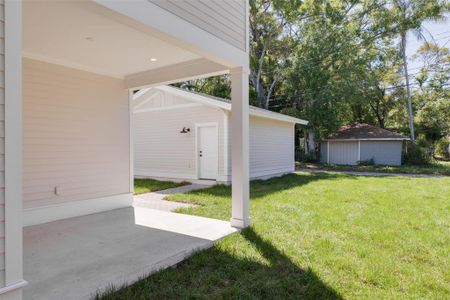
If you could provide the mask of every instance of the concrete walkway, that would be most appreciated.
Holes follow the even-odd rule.
[[[372,172],[350,171],[329,170],[315,169],[303,168],[299,168],[295,170],[298,172],[321,173],[335,173],[352,175],[363,176],[381,176],[404,177],[427,178],[441,178],[448,177],[443,175],[426,174],[422,174],[400,173],[394,173]]]
[[[173,211],[179,208],[195,207],[196,206],[192,204],[176,202],[164,200],[164,198],[170,195],[180,193],[185,193],[190,191],[202,189],[210,187],[209,185],[194,184],[187,185],[175,188],[154,192],[137,195],[134,196],[133,206],[138,207],[144,207],[158,210],[167,211]]]

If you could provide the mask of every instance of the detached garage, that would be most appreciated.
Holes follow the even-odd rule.
[[[208,179],[226,183],[231,182],[231,130],[230,123],[231,104],[229,100],[191,92],[170,86],[162,86],[139,91],[134,97],[133,111],[134,115],[133,123],[134,141],[134,170],[135,176],[141,177],[164,178],[186,180]],[[250,118],[250,138],[249,145],[250,175],[251,179],[260,178],[267,178],[295,171],[294,149],[295,145],[295,124],[307,125],[307,121],[262,109],[250,106],[249,112]]]
[[[345,165],[356,165],[360,162],[373,160],[374,163],[380,165],[401,165],[403,146],[403,142],[409,138],[394,132],[374,126],[366,124],[354,124],[343,127],[321,143],[321,163]]]

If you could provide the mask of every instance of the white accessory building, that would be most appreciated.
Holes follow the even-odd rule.
[[[231,129],[230,125],[231,111],[231,104],[229,100],[192,92],[169,86],[162,86],[143,90],[135,94],[133,127],[134,137],[134,153],[135,175],[141,177],[164,178],[183,180],[207,179],[225,183],[231,182]],[[294,149],[295,145],[295,124],[307,125],[307,121],[285,115],[254,107],[249,107],[249,143],[250,179],[267,178],[295,171]]]

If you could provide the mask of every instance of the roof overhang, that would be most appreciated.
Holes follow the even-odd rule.
[[[174,95],[176,95],[194,102],[203,104],[207,106],[218,108],[231,112],[232,104],[228,102],[217,100],[210,97],[176,88],[165,85],[163,86],[159,86],[154,88]],[[254,107],[249,107],[249,115],[264,118],[285,122],[304,125],[308,125],[308,121],[274,112]],[[146,93],[150,89],[142,90],[135,94],[135,99],[141,96]]]
[[[191,40],[194,42],[208,35],[185,34],[184,39],[173,36],[158,26],[169,26],[172,31],[178,28],[195,27],[190,24],[180,27],[183,21],[176,17],[169,15],[177,24],[172,23],[165,19],[165,24],[159,16],[157,21],[152,16],[161,10],[147,1],[142,0],[134,1],[44,1],[23,0],[23,42],[22,53],[23,57],[125,80],[126,88],[133,89],[176,82],[228,73],[231,66],[237,65],[220,59],[207,50],[215,51],[223,41],[212,39],[206,44],[212,44],[210,48],[201,50],[186,42]],[[241,59],[236,63],[245,63],[246,52],[233,49],[239,53]]]
[[[367,138],[343,139],[324,139],[323,141],[339,142],[343,142],[360,141],[399,141],[408,140],[410,139],[405,137],[403,138]]]

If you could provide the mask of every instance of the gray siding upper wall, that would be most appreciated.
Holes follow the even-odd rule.
[[[388,165],[401,165],[402,149],[402,141],[361,141],[360,148],[360,160],[367,160],[374,159],[375,164]]]
[[[246,52],[246,5],[247,1],[243,0],[155,0],[148,0],[148,1],[198,27],[226,42]]]

